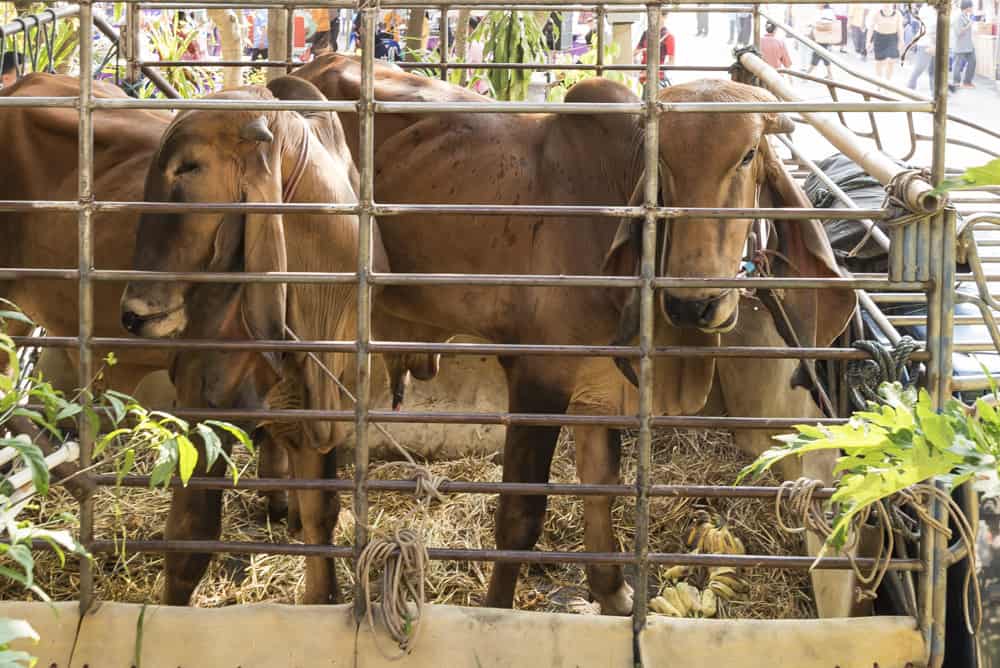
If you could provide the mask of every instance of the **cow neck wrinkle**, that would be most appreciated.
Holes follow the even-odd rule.
[[[291,173],[283,188],[282,197],[282,201],[285,203],[292,202],[304,174],[308,160],[310,148],[310,131],[308,127],[302,126],[303,136],[299,144],[297,157]]]

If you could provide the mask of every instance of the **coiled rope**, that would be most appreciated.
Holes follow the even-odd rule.
[[[872,359],[852,360],[847,365],[846,380],[853,405],[858,410],[865,410],[870,402],[880,403],[881,399],[878,393],[879,386],[885,382],[902,382],[910,357],[921,348],[911,336],[903,336],[897,343],[891,346],[877,341],[866,340],[854,341],[854,347],[869,354]]]
[[[933,532],[941,533],[947,540],[953,536],[948,521],[954,521],[969,561],[963,585],[963,609],[966,626],[970,634],[978,633],[983,621],[982,597],[979,583],[976,577],[975,533],[961,509],[947,492],[930,483],[919,483],[873,503],[852,517],[844,550],[859,584],[856,590],[858,600],[873,599],[889,568],[893,557],[897,532],[904,538],[914,539],[921,537],[908,511]],[[789,533],[812,532],[825,542],[833,531],[829,513],[825,508],[822,500],[815,498],[815,492],[825,486],[822,481],[802,477],[797,480],[784,482],[779,488],[775,500],[775,512],[780,529]],[[880,527],[880,542],[872,569],[866,574],[857,562],[854,551],[859,542],[862,528],[866,525],[873,512],[878,516]],[[944,509],[944,520],[936,519],[929,506],[937,500]],[[795,518],[794,525],[785,520],[789,515]],[[970,608],[970,595],[973,604]]]

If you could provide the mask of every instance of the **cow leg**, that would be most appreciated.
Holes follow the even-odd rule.
[[[823,416],[807,390],[791,387],[790,380],[797,367],[797,361],[790,359],[771,359],[765,360],[721,358],[716,361],[725,408],[731,416],[765,417],[764,416],[802,418],[804,422]],[[821,618],[851,616],[853,609],[854,575],[849,571],[813,570],[811,576],[818,613]],[[723,344],[733,346],[766,346],[777,347],[785,345],[767,311],[755,301],[742,300],[738,328],[723,337]],[[803,458],[789,457],[780,462],[779,472],[786,481],[805,476],[832,484],[837,453],[833,451],[820,451],[806,454]],[[734,443],[742,450],[756,457],[774,445],[773,437],[783,431],[737,430],[734,434]],[[806,540],[808,555],[816,556],[823,544],[816,536],[809,534]]]
[[[560,427],[529,427],[512,425],[507,428],[504,453],[503,482],[548,482],[551,462],[560,431]],[[497,548],[503,550],[528,550],[533,548],[541,534],[548,497],[541,495],[522,496],[501,494],[497,508],[495,534]],[[567,400],[559,392],[525,378],[524,361],[513,362],[502,360],[507,371],[509,402],[509,412],[514,413],[539,412],[565,412]],[[487,607],[510,608],[513,604],[521,563],[495,563],[485,602]]]
[[[265,429],[259,429],[254,434],[254,441],[259,454],[258,469],[258,475],[262,478],[289,478],[289,464],[286,449],[274,441]],[[290,532],[295,532],[300,528],[296,494],[281,491],[264,492],[264,496],[267,501],[267,513],[269,518],[273,523],[285,518]]]
[[[165,540],[217,540],[221,533],[223,490],[201,490],[179,487],[174,489],[165,532]],[[193,592],[201,580],[212,558],[211,553],[166,553],[165,558],[165,586],[163,594],[163,603],[169,605],[188,605]],[[220,478],[225,472],[225,465],[220,458],[206,475]],[[194,475],[205,475],[203,464],[205,457],[204,448],[199,445],[199,464]],[[227,453],[231,451],[231,445],[225,444]]]
[[[340,510],[340,498],[336,492],[320,490],[296,490],[302,526],[302,539],[306,544],[330,545]],[[340,597],[336,579],[334,559],[324,557],[307,557],[305,591],[302,602],[306,604],[325,604],[338,602]],[[305,445],[289,452],[296,479],[332,479],[336,477],[336,450],[323,454]]]
[[[582,484],[600,484],[611,485],[620,483],[621,431],[596,427],[575,427],[573,431],[576,448],[576,462],[578,475]],[[622,567],[617,565],[588,565],[586,569],[590,591],[601,606],[602,613],[608,615],[630,615],[633,603],[633,590],[625,581]],[[617,552],[611,518],[612,496],[584,496],[585,545],[587,552]]]

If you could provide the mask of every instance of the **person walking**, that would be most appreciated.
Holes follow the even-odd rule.
[[[853,4],[850,8],[848,17],[849,31],[854,50],[860,55],[863,60],[867,60],[867,35],[866,20],[868,11],[865,5]]]
[[[666,25],[667,11],[662,11],[660,34],[660,65],[673,65],[675,57],[675,38]],[[642,64],[647,64],[647,53],[648,27],[643,33],[633,53],[633,60],[637,55]],[[662,67],[659,72],[659,87],[663,88],[669,85],[669,81]],[[647,82],[646,69],[640,72],[639,80],[644,87]]]
[[[883,5],[869,17],[869,23],[868,50],[873,53],[876,64],[875,70],[878,77],[891,81],[894,74],[896,62],[899,58],[903,48],[904,30],[902,13],[892,3],[883,3]]]
[[[915,51],[914,67],[908,83],[910,89],[916,90],[919,79],[925,72],[928,77],[930,91],[934,93],[935,57],[937,34],[937,9],[930,3],[926,3],[917,14],[919,21],[923,23],[925,32],[914,47]]]
[[[696,13],[697,25],[697,29],[696,36],[700,36],[707,37],[709,30],[709,13],[705,11],[700,11]],[[697,5],[701,7],[707,6],[703,4]]]
[[[828,48],[840,42],[839,29],[840,25],[832,6],[828,3],[823,5],[822,10],[812,27],[812,37],[814,41],[823,46]],[[811,56],[810,64],[806,74],[811,74],[815,68],[821,64],[826,65],[826,78],[833,78],[830,60],[814,50]]]
[[[267,26],[268,13],[267,9],[255,9],[251,17],[252,35],[251,61],[258,60],[267,60],[269,56]]]
[[[951,36],[955,57],[953,65],[953,78],[952,83],[954,87],[960,86],[967,89],[975,88],[974,80],[976,69],[976,57],[972,33],[972,14],[973,4],[972,0],[962,0],[960,6],[961,10],[952,21]]]
[[[776,69],[787,68],[792,67],[792,62],[785,43],[783,39],[776,36],[776,25],[770,21],[765,24],[765,34],[761,39],[760,48],[763,59],[772,67]]]

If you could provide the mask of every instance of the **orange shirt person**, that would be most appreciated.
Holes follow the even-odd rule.
[[[768,22],[765,27],[766,34],[761,38],[760,47],[763,59],[772,67],[776,69],[787,68],[793,65],[784,40],[775,35],[776,27],[774,23]]]

